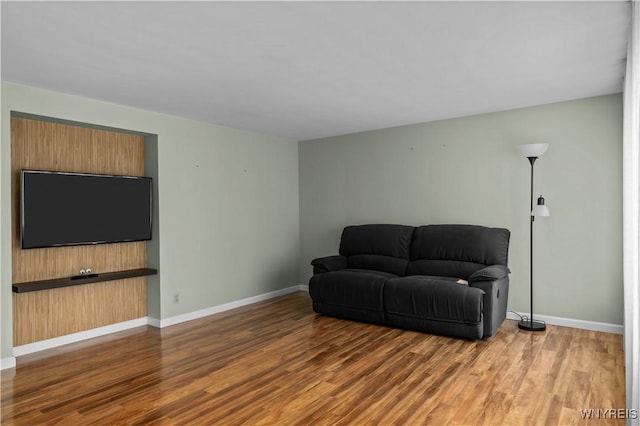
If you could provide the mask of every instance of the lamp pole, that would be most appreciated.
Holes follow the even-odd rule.
[[[546,323],[539,321],[534,321],[533,316],[533,223],[535,219],[533,200],[534,164],[538,157],[534,156],[529,156],[528,159],[531,165],[530,201],[530,317],[528,321],[522,319],[518,324],[518,328],[529,331],[544,331],[546,328]]]

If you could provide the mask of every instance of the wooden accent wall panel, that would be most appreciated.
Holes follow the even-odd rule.
[[[27,169],[139,176],[144,176],[144,137],[116,132],[86,128],[12,116],[11,123],[12,202],[13,213],[12,232],[12,283],[65,277],[78,274],[80,269],[88,267],[98,273],[146,267],[146,242],[141,242],[48,248],[21,250],[20,245],[20,169]],[[133,279],[14,295],[14,346],[141,317],[146,315],[146,277]]]
[[[146,278],[140,277],[131,279],[96,283],[56,289],[13,294],[14,312],[14,347],[24,344],[99,327],[127,320],[146,316]]]

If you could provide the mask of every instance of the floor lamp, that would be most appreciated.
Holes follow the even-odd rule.
[[[541,195],[537,201],[537,205],[533,205],[534,162],[547,151],[548,144],[526,144],[524,145],[519,145],[518,149],[523,156],[527,157],[531,165],[531,181],[530,204],[530,318],[526,320],[521,320],[518,324],[519,329],[530,331],[543,331],[547,328],[545,322],[541,321],[535,321],[533,318],[533,224],[536,216],[550,216],[548,208],[544,204],[544,199]]]

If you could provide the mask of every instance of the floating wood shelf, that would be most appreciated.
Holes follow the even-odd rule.
[[[157,274],[158,270],[149,268],[143,268],[139,269],[135,269],[122,271],[110,272],[98,274],[92,274],[86,277],[80,276],[20,283],[16,283],[12,285],[12,291],[16,293],[20,293],[52,289],[70,286],[82,285],[91,283],[109,281],[137,277],[153,275]]]

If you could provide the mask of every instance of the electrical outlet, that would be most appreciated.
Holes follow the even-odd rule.
[[[178,304],[180,301],[180,297],[179,293],[174,293],[173,296],[173,302],[174,304]]]

